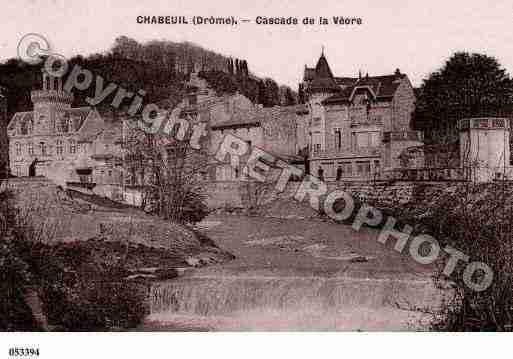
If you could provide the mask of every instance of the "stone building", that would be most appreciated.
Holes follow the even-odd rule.
[[[7,116],[7,94],[6,89],[0,86],[0,178],[6,178],[9,173],[8,162],[9,164],[9,148],[7,134],[7,125],[8,121]]]
[[[383,178],[387,171],[400,166],[400,155],[405,148],[421,144],[421,133],[411,130],[410,122],[415,103],[414,91],[408,77],[397,69],[394,74],[379,76],[335,77],[323,52],[314,68],[305,67],[304,76],[300,88],[309,110],[308,123],[308,139],[311,173],[327,180],[343,180]]]
[[[296,106],[264,108],[254,104],[247,98],[241,94],[225,95],[218,96],[209,86],[207,82],[193,73],[188,85],[188,94],[183,104],[182,114],[203,119],[208,123],[208,145],[210,154],[215,154],[226,134],[231,134],[245,141],[251,146],[257,147],[285,161],[301,166],[305,161],[298,155],[305,141],[298,140],[298,124],[306,122],[301,119],[306,113],[306,106],[302,105]],[[232,168],[229,163],[218,163],[212,161],[210,171],[210,179],[214,181],[236,181],[245,179],[242,163],[241,168]]]
[[[115,156],[119,154],[119,146],[118,135],[111,134],[113,127],[106,123],[97,111],[89,107],[72,108],[73,94],[63,91],[61,79],[52,77],[43,71],[41,88],[31,92],[31,97],[33,104],[33,111],[15,113],[8,126],[10,169],[13,176],[45,176],[60,184],[68,182],[83,182],[92,183],[108,181],[115,182],[119,177],[119,169],[116,169]]]

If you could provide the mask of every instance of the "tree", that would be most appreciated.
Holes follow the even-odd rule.
[[[427,142],[437,143],[436,138],[447,137],[455,138],[457,134],[457,123],[459,119],[467,117],[490,116],[507,116],[513,113],[511,103],[513,96],[513,83],[509,76],[494,57],[475,53],[457,52],[449,59],[441,69],[431,74],[423,82],[418,92],[416,107],[414,114],[414,124],[417,129],[424,130]]]
[[[209,159],[207,151],[208,146],[204,143],[200,143],[200,149],[192,148],[189,140],[192,132],[188,131],[183,140],[174,139],[179,128],[174,128],[172,134],[151,134],[136,128],[132,128],[124,140],[125,155],[124,162],[128,177],[132,179],[132,183],[140,186],[142,193],[141,207],[167,220],[184,223],[194,223],[200,221],[209,213],[205,200],[204,188],[209,169]]]

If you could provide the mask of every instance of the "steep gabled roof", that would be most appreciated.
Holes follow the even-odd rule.
[[[324,57],[324,53],[322,53],[316,65],[315,70],[315,75],[316,77],[329,78],[334,78],[333,74],[330,68],[325,56]]]
[[[7,129],[10,131],[14,130],[18,124],[25,123],[29,121],[33,120],[33,112],[31,111],[28,111],[24,112],[18,112],[14,114],[11,120],[8,125]]]
[[[322,53],[319,59],[315,68],[315,73],[311,82],[311,83],[308,87],[308,91],[313,92],[339,92],[340,88],[337,84],[324,54]]]
[[[84,121],[78,132],[78,142],[92,142],[103,130],[105,125],[103,119],[100,115],[97,110],[92,110],[94,111],[90,111],[88,115]]]

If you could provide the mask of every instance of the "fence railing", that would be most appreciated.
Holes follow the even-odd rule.
[[[469,177],[469,168],[455,167],[451,168],[447,167],[448,168],[426,168],[404,169],[396,169],[385,171],[385,177],[388,179],[414,181],[467,181]]]

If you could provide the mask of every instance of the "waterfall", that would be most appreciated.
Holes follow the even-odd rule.
[[[156,284],[152,289],[150,295],[151,321],[171,321],[175,318],[203,318],[206,323],[211,324],[208,319],[231,318],[232,325],[220,324],[221,328],[272,330],[277,329],[330,329],[345,328],[344,321],[353,320],[355,315],[360,315],[359,321],[363,324],[369,320],[375,320],[376,312],[388,312],[392,317],[397,315],[397,311],[408,312],[397,308],[409,309],[422,308],[428,303],[435,305],[439,300],[440,294],[429,280],[365,279],[325,277],[217,276],[202,276],[185,277]],[[240,323],[232,326],[234,320]]]

